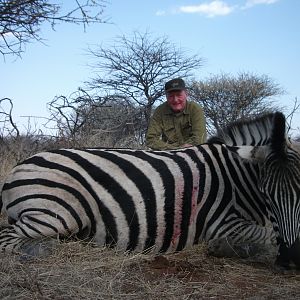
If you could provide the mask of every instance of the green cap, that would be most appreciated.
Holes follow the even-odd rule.
[[[166,81],[165,88],[165,92],[168,92],[176,90],[185,90],[186,88],[184,80],[180,78],[176,78],[171,80],[167,82]]]

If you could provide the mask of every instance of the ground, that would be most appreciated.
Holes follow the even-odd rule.
[[[96,247],[78,242],[59,243],[52,254],[41,258],[29,259],[15,255],[1,254],[0,267],[0,299],[300,299],[300,273],[295,272],[283,273],[276,270],[273,266],[274,257],[257,257],[250,259],[233,258],[229,259],[212,257],[207,254],[207,248],[205,244],[201,244],[190,250],[186,250],[175,254],[162,255],[126,254],[117,252],[116,250]]]

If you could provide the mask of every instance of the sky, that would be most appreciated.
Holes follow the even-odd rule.
[[[195,79],[203,80],[222,73],[236,75],[241,72],[268,76],[287,93],[274,99],[278,105],[286,107],[284,111],[287,115],[292,111],[296,97],[300,101],[300,22],[299,18],[300,0],[226,0],[222,1],[198,0],[153,0],[149,1],[127,0],[107,0],[104,16],[109,22],[105,24],[93,24],[84,31],[82,26],[63,24],[57,26],[53,32],[46,24],[41,27],[41,36],[45,39],[44,43],[34,42],[27,45],[22,58],[0,57],[0,99],[6,97],[13,100],[13,118],[21,130],[38,129],[49,115],[46,104],[59,95],[68,96],[94,76],[91,65],[91,58],[87,53],[87,49],[102,45],[111,45],[118,35],[132,35],[134,31],[150,32],[153,37],[167,37],[176,47],[181,48],[191,55],[198,54],[203,60],[203,66],[195,75]],[[300,131],[300,109],[293,117],[292,128],[295,132]]]

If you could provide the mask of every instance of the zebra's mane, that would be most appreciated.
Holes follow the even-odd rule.
[[[285,125],[282,126],[282,123],[285,124],[285,119],[284,115],[280,112],[276,112],[274,113],[269,113],[253,118],[245,120],[239,120],[232,123],[223,129],[218,131],[216,135],[212,137],[208,140],[208,143],[223,143],[230,146],[239,146],[244,145],[259,146],[268,144],[272,143],[278,129],[278,127],[282,127],[281,132],[285,137]]]

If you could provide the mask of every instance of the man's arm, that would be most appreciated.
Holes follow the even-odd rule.
[[[169,150],[178,148],[179,146],[176,142],[171,144],[164,142],[161,138],[163,130],[163,124],[161,114],[157,111],[155,111],[150,121],[146,136],[146,145],[150,148],[154,150]]]
[[[193,106],[191,110],[191,115],[192,133],[192,137],[187,140],[186,144],[198,145],[203,143],[206,142],[206,123],[205,116],[203,110],[198,104],[194,103],[193,102]]]

